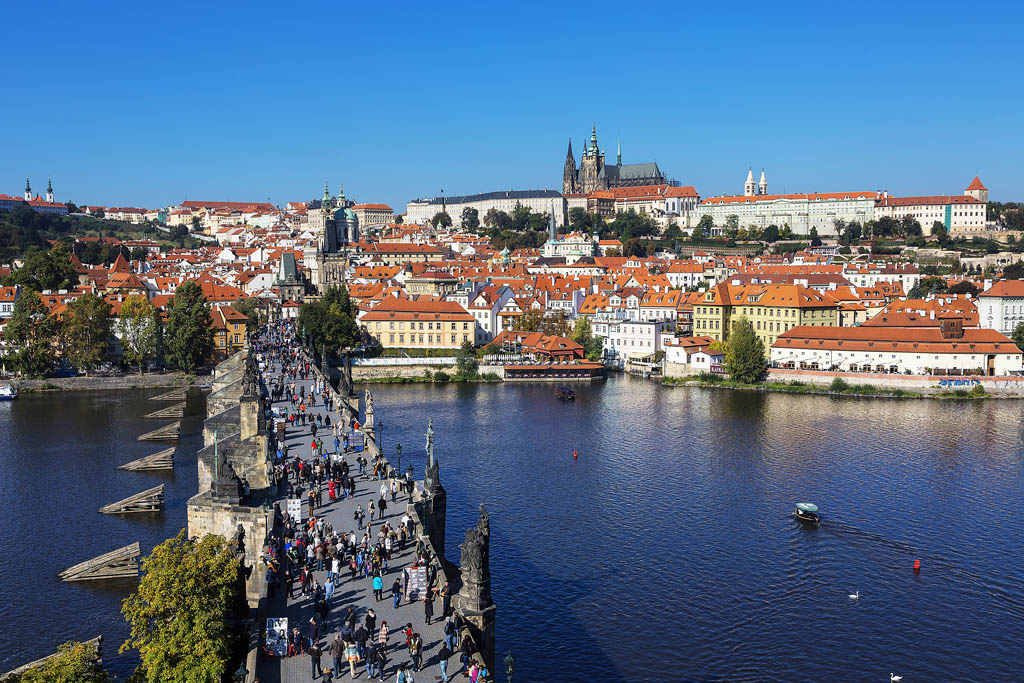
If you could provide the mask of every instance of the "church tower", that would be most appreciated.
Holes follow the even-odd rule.
[[[52,186],[52,178],[48,178],[48,184],[46,194],[46,201],[52,203],[54,202],[54,192]]]
[[[754,178],[752,173],[752,169],[748,167],[748,173],[745,181],[744,188],[744,196],[755,196],[756,192],[756,188]]]
[[[978,176],[975,177],[969,186],[965,189],[964,194],[965,196],[972,197],[981,202],[988,203],[989,191],[983,184]]]
[[[563,195],[568,194],[574,194],[579,192],[579,185],[576,164],[571,144],[571,139],[570,137],[563,173],[563,182],[562,191]]]
[[[32,199],[30,183],[29,178],[26,178],[26,186],[23,195],[26,202]]]
[[[766,175],[763,167],[758,184],[758,195],[767,195],[767,188]]]

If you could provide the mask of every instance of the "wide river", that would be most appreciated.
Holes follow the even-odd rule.
[[[579,386],[577,401],[562,404],[545,385],[398,385],[373,387],[386,452],[393,461],[396,442],[422,477],[426,421],[433,417],[442,481],[448,491],[448,556],[458,561],[460,540],[483,502],[490,514],[499,660],[511,649],[519,681],[674,680],[886,680],[890,671],[915,680],[1019,680],[1024,628],[1024,488],[1021,404],[1012,400],[971,403],[834,398],[662,387],[619,375],[601,384]],[[182,452],[170,483],[167,513],[154,522],[98,515],[95,508],[159,481],[159,476],[116,472],[115,465],[159,448],[134,442],[136,435],[161,423],[138,417],[161,406],[135,393],[26,397],[0,408],[0,504],[5,509],[0,577],[7,598],[0,603],[0,669],[44,654],[63,638],[106,634],[108,661],[123,672],[130,660],[112,655],[125,633],[116,610],[125,590],[56,582],[53,575],[65,566],[138,538],[145,550],[184,525],[184,502],[195,488],[194,457]],[[790,515],[797,500],[821,506],[823,527],[802,529]]]

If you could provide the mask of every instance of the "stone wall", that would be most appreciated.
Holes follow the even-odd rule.
[[[1024,377],[1014,376],[989,377],[985,376],[958,376],[954,377],[842,372],[778,369],[772,368],[767,376],[770,381],[788,382],[794,380],[827,387],[838,377],[850,384],[865,384],[883,388],[900,389],[921,393],[943,393],[959,389],[970,390],[976,381],[987,393],[999,395],[1024,397]],[[948,382],[947,386],[941,385],[943,381]]]
[[[423,377],[430,373],[441,371],[451,374],[455,372],[455,363],[453,358],[451,363],[442,365],[434,364],[364,366],[353,366],[352,371],[353,380],[357,382],[368,379],[376,379],[398,377],[408,378]]]

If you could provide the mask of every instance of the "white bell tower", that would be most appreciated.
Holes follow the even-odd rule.
[[[744,188],[744,196],[754,196],[756,192],[755,181],[752,173],[752,169],[748,167],[748,173],[745,181]]]

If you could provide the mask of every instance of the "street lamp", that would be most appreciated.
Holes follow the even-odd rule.
[[[232,675],[234,683],[245,683],[247,677],[249,673],[245,666],[244,661],[239,667]]]
[[[384,426],[384,422],[382,419],[378,421],[379,428],[378,435],[378,449],[381,456],[384,456],[383,437]]]
[[[401,471],[401,459],[402,447],[400,443],[396,444],[396,453],[397,463],[395,469],[396,473]]]
[[[512,682],[514,662],[514,659],[510,651],[509,651],[504,660],[505,669],[507,680],[510,683]]]

